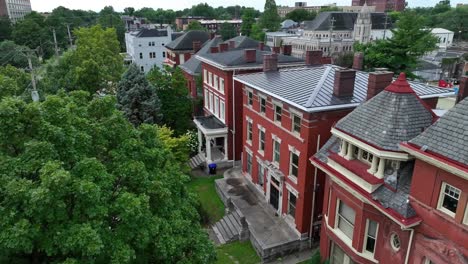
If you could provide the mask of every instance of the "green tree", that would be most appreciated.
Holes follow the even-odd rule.
[[[313,20],[316,17],[317,13],[312,11],[311,13],[310,11],[303,9],[295,9],[287,14],[286,17],[287,18],[299,23],[303,21]]]
[[[63,93],[47,97],[44,102],[28,104],[18,99],[6,98],[0,102],[0,212],[0,262],[5,263],[211,263],[215,256],[213,245],[199,225],[200,219],[196,209],[197,203],[186,187],[189,177],[183,174],[173,155],[159,138],[157,126],[145,125],[135,128],[115,108],[115,99],[111,96],[98,97],[88,102],[89,94],[81,91],[72,93],[68,96]]]
[[[260,18],[259,23],[261,29],[266,29],[271,32],[278,31],[280,28],[280,17],[278,13],[277,8],[275,1],[276,0],[266,0],[264,8],[264,11]]]
[[[235,37],[238,35],[236,30],[234,26],[230,23],[224,22],[221,27],[220,34],[223,40],[227,40]]]
[[[54,54],[53,47],[53,36],[52,32],[45,22],[45,17],[33,11],[29,14],[25,16],[23,20],[17,22],[13,28],[12,36],[13,41],[19,45],[26,46],[32,49],[37,49],[40,56],[45,58],[49,58]]]
[[[253,23],[251,34],[250,36],[254,39],[258,41],[265,41],[265,32],[261,27],[259,23],[255,23],[254,25]]]
[[[124,14],[126,15],[133,16],[134,12],[135,12],[135,8],[131,7],[127,7],[125,8],[124,9]]]
[[[21,95],[29,97],[29,92],[28,88],[30,83],[30,79],[29,75],[23,70],[10,65],[0,67],[0,100],[6,97],[13,96],[21,96]]]
[[[143,73],[139,69],[137,65],[132,64],[124,74],[117,88],[117,108],[123,111],[128,120],[137,127],[143,123],[152,124],[158,123],[161,119],[160,102],[154,87],[150,84]]]
[[[206,31],[206,30],[201,24],[199,21],[191,21],[187,26],[186,31],[201,30]]]
[[[191,16],[201,16],[210,19],[212,19],[216,18],[216,13],[213,7],[212,7],[206,3],[199,3],[199,4],[192,6],[190,13]]]
[[[179,162],[181,165],[185,165],[187,161],[190,157],[189,155],[191,151],[189,143],[189,136],[187,133],[177,137],[174,136],[174,131],[166,126],[158,127],[158,137],[161,141],[165,147],[173,153],[175,160]]]
[[[398,74],[403,71],[410,77],[416,77],[410,72],[416,68],[420,57],[426,53],[436,49],[437,38],[433,36],[429,29],[424,28],[424,19],[413,12],[403,12],[396,26],[396,29],[392,30],[393,35],[392,39],[382,40],[367,44],[358,44],[354,47],[356,51],[363,51],[365,56],[364,63],[367,69],[382,67],[388,68]]]
[[[1,16],[0,19],[0,41],[8,40],[11,39],[12,29],[12,25],[10,19],[9,20],[8,16]]]
[[[125,25],[123,21],[121,20],[120,15],[119,13],[115,12],[112,6],[106,6],[100,11],[99,16],[98,23],[104,28],[114,28],[116,32],[118,41],[119,41],[120,45],[120,49],[121,51],[125,51]]]
[[[438,21],[441,21],[438,26],[452,31],[455,33],[455,37],[459,40],[468,40],[468,6],[458,6],[457,8],[453,8],[449,11],[441,14],[440,13]]]
[[[170,72],[166,69],[161,70],[155,66],[148,74],[147,77],[156,89],[158,95],[161,101],[162,123],[172,129],[177,136],[185,134],[192,124],[191,120],[192,108],[192,104],[186,84],[186,81],[181,70],[178,68],[172,72]]]
[[[31,56],[33,65],[39,65],[39,62],[33,51],[29,47],[25,46],[16,45],[13,41],[7,40],[0,42],[0,62],[2,65],[9,64],[16,67],[23,68],[29,68],[28,60],[27,58],[29,54]]]
[[[252,28],[252,26],[256,23],[255,18],[256,13],[255,9],[251,8],[247,8],[249,9],[245,9],[243,13],[242,18],[241,32],[243,36],[251,36]]]
[[[319,12],[333,12],[342,11],[342,9],[335,6],[324,6],[323,8],[322,6]]]

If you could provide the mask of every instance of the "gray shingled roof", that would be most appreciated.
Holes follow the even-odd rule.
[[[186,72],[192,75],[197,75],[201,73],[201,62],[196,56],[192,56],[188,61],[181,65],[179,67]],[[198,55],[211,53],[211,47],[215,47],[219,45],[222,41],[222,37],[216,37],[204,44],[202,48],[195,54],[199,54]]]
[[[142,28],[136,35],[136,37],[140,38],[151,37],[161,37],[168,36],[168,31],[165,29],[150,29]]]
[[[449,111],[430,127],[417,137],[411,140],[410,142],[420,147],[426,146],[428,151],[433,152],[463,164],[468,165],[468,98],[466,98]]]
[[[335,128],[345,132],[363,141],[386,150],[395,151],[399,151],[399,144],[410,140],[414,138],[431,125],[433,120],[433,112],[425,106],[408,85],[403,74],[398,79],[383,91],[359,107],[342,119],[336,124]],[[394,86],[396,90],[391,90]]]
[[[236,49],[221,53],[203,54],[198,56],[202,58],[216,63],[226,67],[231,67],[235,66],[240,67],[247,67],[255,65],[261,65],[263,62],[263,55],[272,53],[268,51],[264,51],[256,50],[256,62],[252,63],[247,63],[244,56],[245,50]],[[286,56],[278,53],[278,63],[302,63],[305,61],[302,59],[290,56]]]
[[[312,21],[304,21],[305,27],[304,25],[305,30],[314,31],[329,31],[330,29],[331,22],[330,22],[332,18],[335,19],[334,30],[353,30],[355,23],[357,19],[358,13],[346,12],[322,12]],[[385,29],[385,13],[371,13],[372,29]],[[387,21],[387,29],[393,28],[390,17]]]
[[[209,40],[209,34],[205,31],[193,30],[195,31],[189,31],[174,40],[166,45],[166,48],[173,50],[192,50],[193,48],[193,41],[200,41],[202,44]]]
[[[272,72],[264,73],[262,72],[235,76],[235,79],[266,93],[278,99],[289,103],[305,111],[312,112],[321,111],[321,107],[344,106],[354,107],[366,101],[368,80],[368,73],[359,71],[356,74],[355,88],[353,97],[344,98],[340,98],[333,96],[334,77],[335,71],[341,67],[333,65],[325,65],[317,67],[307,67],[281,70],[277,72]],[[414,91],[421,97],[439,97],[441,94],[453,92],[453,90],[443,89],[418,82],[409,82]]]
[[[196,120],[204,127],[208,129],[219,129],[227,127],[217,118],[213,115],[209,115],[211,116],[203,116],[195,117]]]
[[[236,45],[235,46],[236,49],[240,49],[257,48],[259,44],[259,42],[253,39],[246,36],[238,36],[225,41],[225,43],[229,43],[231,41],[235,41]]]

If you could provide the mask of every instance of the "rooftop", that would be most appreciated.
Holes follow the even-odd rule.
[[[347,12],[322,12],[312,21],[304,21],[305,26],[304,29],[310,31],[330,31],[331,22],[332,18],[335,20],[334,25],[334,31],[345,30],[353,30],[356,21],[359,13]],[[371,13],[371,17],[372,29],[376,30],[379,29],[385,29],[385,23],[387,19],[387,28],[389,29],[393,28],[390,18],[386,19],[386,14],[384,13]]]
[[[261,72],[234,76],[236,80],[300,109],[306,112],[319,112],[327,109],[350,108],[355,107],[366,101],[369,73],[360,71],[356,73],[354,92],[353,97],[339,98],[334,96],[333,92],[335,73],[341,67],[333,65],[321,65],[321,66],[286,69],[268,73]],[[418,82],[409,81],[409,84],[416,94],[422,98],[430,98],[439,97],[443,95],[453,95],[453,90],[447,89],[443,89]]]
[[[193,42],[196,41],[200,41],[202,44],[209,40],[209,35],[206,31],[194,30],[193,31],[189,31],[185,33],[171,42],[166,45],[166,48],[173,50],[192,50],[193,48]]]
[[[153,37],[167,37],[168,35],[168,30],[166,29],[154,29],[142,28],[142,29],[133,33],[130,33],[136,37],[140,38]]]
[[[192,56],[188,61],[181,65],[179,67],[186,72],[192,75],[196,75],[201,73],[201,62],[196,56]],[[211,53],[211,47],[217,47],[221,42],[222,44],[222,38],[218,36],[209,41],[205,43],[201,49],[197,52],[198,55]]]

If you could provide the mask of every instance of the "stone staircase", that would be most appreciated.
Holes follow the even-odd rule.
[[[241,212],[237,210],[233,210],[232,212],[228,213],[219,221],[212,226],[212,229],[216,236],[216,237],[220,244],[224,244],[232,242],[239,240],[243,241],[248,239],[249,235],[248,226],[244,216],[243,216]]]
[[[205,162],[205,158],[203,153],[201,153],[197,155],[193,157],[192,157],[188,163],[189,166],[192,170],[201,167],[199,166]]]

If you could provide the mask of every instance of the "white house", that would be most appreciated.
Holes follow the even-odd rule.
[[[169,26],[164,29],[148,29],[144,28],[138,31],[128,32],[125,35],[126,47],[128,59],[139,66],[142,71],[147,72],[151,70],[154,66],[162,67],[164,59],[166,58],[166,50],[165,45],[172,41],[172,30]]]
[[[446,29],[440,28],[435,28],[430,32],[439,39],[439,42],[437,44],[440,50],[441,49],[446,49],[451,46],[453,45],[454,32],[450,31]]]

